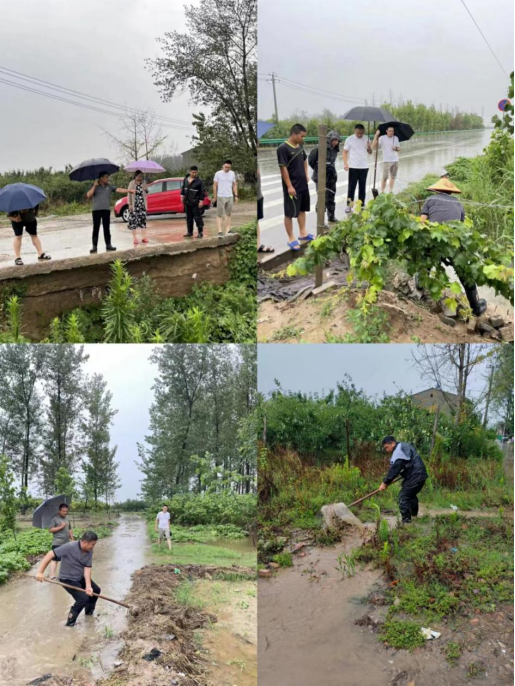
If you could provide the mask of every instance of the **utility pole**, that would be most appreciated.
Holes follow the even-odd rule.
[[[323,234],[325,229],[326,186],[327,141],[328,126],[324,124],[319,124],[318,149],[318,175],[317,188],[318,192],[317,217],[317,237]],[[319,264],[315,270],[315,287],[317,288],[321,286],[323,282],[323,264]]]
[[[276,76],[277,76],[273,71],[270,75],[271,77],[271,81],[273,88],[274,105],[275,109],[275,115],[276,123],[280,122],[279,121],[278,112],[277,102],[276,87]]]

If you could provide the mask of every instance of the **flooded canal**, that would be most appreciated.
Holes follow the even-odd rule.
[[[99,599],[95,617],[87,617],[82,613],[74,628],[65,628],[66,614],[74,599],[62,588],[21,576],[0,589],[0,685],[5,686],[21,686],[45,674],[66,671],[67,674],[85,672],[86,668],[96,676],[101,676],[110,670],[122,643],[116,638],[125,627],[127,609]],[[123,514],[110,537],[98,541],[94,551],[93,578],[101,587],[101,593],[120,601],[130,590],[132,573],[146,564],[149,547],[144,518]],[[27,573],[35,575],[38,564]],[[114,639],[105,640],[105,636],[112,632]]]
[[[488,142],[491,134],[490,130],[469,132],[460,132],[430,136],[419,136],[401,144],[398,178],[394,189],[395,193],[429,173],[444,174],[446,164],[461,156],[470,157],[480,154]],[[264,199],[264,220],[260,223],[262,243],[272,246],[277,250],[286,250],[286,235],[283,224],[283,199],[280,175],[277,165],[276,149],[262,149],[259,154],[259,161]],[[336,216],[342,219],[345,206],[348,181],[348,175],[343,169],[342,155],[340,153],[337,164],[338,176],[336,203]],[[312,209],[307,218],[307,227],[312,233],[316,233],[316,216],[315,211],[316,195],[314,182],[310,182],[311,202]],[[367,200],[371,198],[371,190],[374,178],[374,163],[372,155],[367,182]],[[382,167],[381,154],[378,156],[378,180],[375,186],[380,187],[380,183]],[[312,147],[306,147],[308,154]]]

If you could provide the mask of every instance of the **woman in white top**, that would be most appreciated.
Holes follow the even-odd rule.
[[[141,230],[141,239],[144,244],[148,243],[146,236],[147,208],[147,201],[146,197],[147,189],[147,185],[144,180],[144,174],[140,171],[136,171],[134,178],[130,183],[128,189],[130,191],[128,196],[130,215],[128,224],[128,228],[133,231],[133,242],[135,246],[139,243],[137,236],[137,230]]]

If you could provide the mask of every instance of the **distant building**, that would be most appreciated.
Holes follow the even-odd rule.
[[[435,412],[439,407],[440,411],[450,416],[456,412],[459,402],[459,396],[453,393],[436,388],[431,388],[415,394],[411,396],[414,405]]]
[[[193,149],[188,149],[188,150],[181,153],[182,159],[182,164],[184,168],[188,168],[191,165],[197,164],[197,161],[196,161],[194,156]]]

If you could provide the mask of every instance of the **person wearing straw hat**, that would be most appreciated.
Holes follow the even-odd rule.
[[[464,221],[465,217],[465,211],[463,205],[454,195],[461,194],[461,190],[454,184],[450,180],[446,173],[434,184],[426,189],[434,193],[427,198],[421,210],[421,220],[439,223],[446,223],[452,221]],[[451,265],[455,270],[458,277],[463,286],[468,301],[474,315],[478,317],[485,312],[487,308],[487,301],[479,298],[476,284],[467,282],[461,275],[459,270],[455,265]]]
[[[85,614],[90,616],[94,614],[97,598],[94,594],[100,594],[101,588],[91,579],[91,573],[93,557],[93,550],[98,539],[97,533],[90,531],[85,531],[79,541],[66,543],[55,549],[48,552],[41,562],[36,577],[36,581],[43,582],[45,569],[54,560],[59,559],[61,563],[59,580],[63,583],[82,588],[85,592],[68,588],[64,588],[76,601],[70,609],[65,626],[70,627],[75,626],[76,620],[84,608]]]

